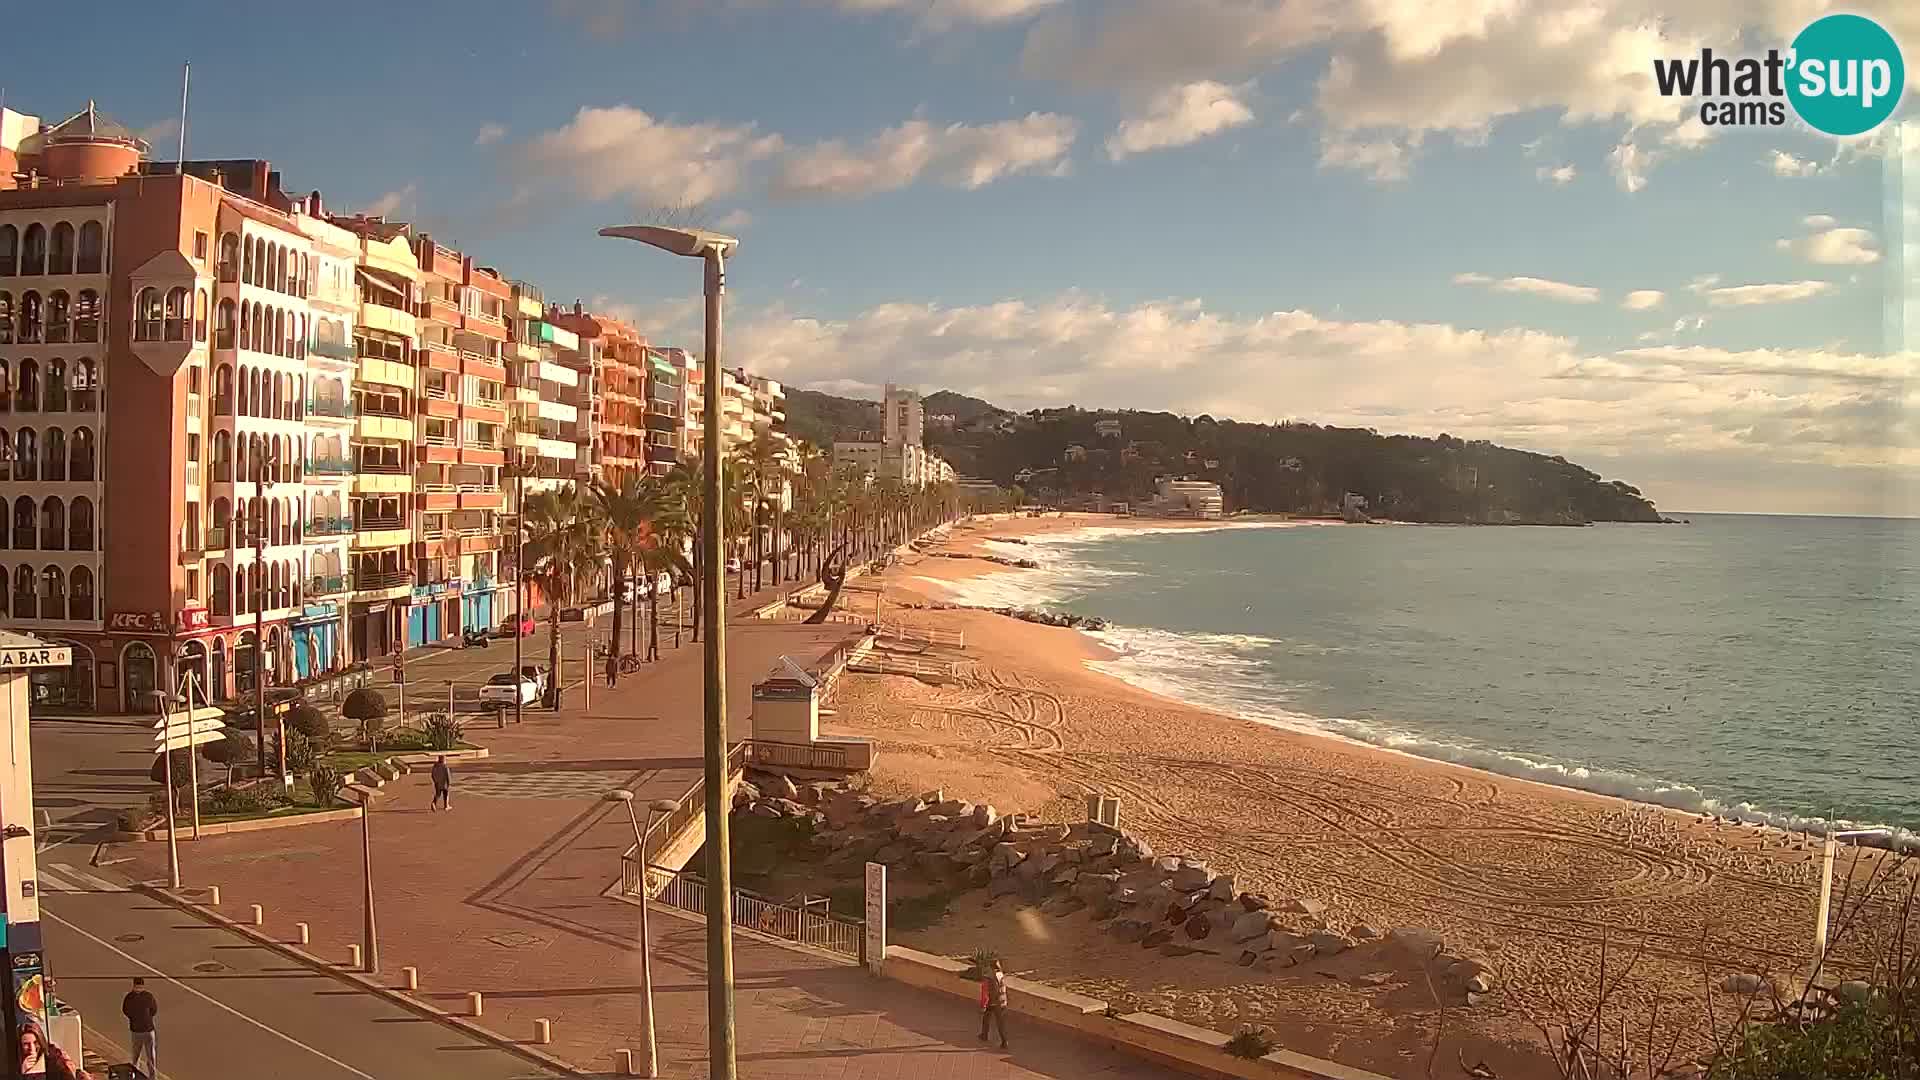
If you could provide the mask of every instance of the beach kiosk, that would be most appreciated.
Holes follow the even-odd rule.
[[[0,954],[8,973],[3,1014],[9,1061],[4,1075],[16,1075],[20,1031],[31,1022],[78,1062],[82,1053],[79,1015],[55,1002],[46,978],[39,907],[39,883],[36,860],[36,823],[29,728],[30,676],[40,669],[68,667],[72,662],[71,647],[51,645],[27,635],[0,629],[0,697],[4,698],[5,743],[0,748],[0,875],[4,880],[0,895],[5,914],[0,917]]]
[[[783,655],[770,674],[754,684],[752,695],[752,760],[756,766],[783,772],[837,774],[871,769],[873,746],[868,740],[849,736],[821,736],[819,729],[819,700],[824,692],[820,680],[793,660]]]

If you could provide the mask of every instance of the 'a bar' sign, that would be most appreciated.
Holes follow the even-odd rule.
[[[72,664],[72,649],[68,646],[45,646],[25,648],[0,648],[0,669],[41,668],[67,667]]]

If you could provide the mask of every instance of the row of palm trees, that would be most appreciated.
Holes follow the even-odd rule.
[[[835,553],[847,564],[871,560],[960,513],[960,499],[951,483],[911,489],[889,480],[871,482],[849,470],[835,470],[825,453],[804,443],[792,452],[764,431],[731,454],[722,475],[723,526],[730,557],[741,561],[736,594],[744,599],[751,574],[753,590],[815,575]],[[706,511],[698,466],[682,463],[665,475],[626,473],[617,480],[566,485],[527,496],[523,508],[526,540],[522,578],[538,587],[548,603],[549,670],[558,671],[561,610],[605,586],[613,599],[612,653],[618,656],[629,580],[649,583],[668,573],[675,592],[700,578],[697,536]],[[642,587],[648,605],[646,661],[658,660],[661,589]],[[703,617],[698,590],[692,592],[692,634],[697,641]],[[617,680],[617,663],[610,666],[609,679]]]

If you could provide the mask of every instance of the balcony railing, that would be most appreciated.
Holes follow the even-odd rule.
[[[407,463],[363,459],[358,463],[357,472],[364,474],[397,475],[406,475],[411,471]]]
[[[422,493],[433,494],[447,494],[458,493],[459,484],[443,482],[417,483],[416,490]]]
[[[430,385],[423,388],[422,395],[428,398],[438,400],[455,400],[454,395],[449,387]]]
[[[308,349],[311,353],[330,358],[351,361],[355,356],[355,350],[351,342],[322,342],[317,340],[309,343]]]
[[[306,461],[306,471],[310,474],[337,476],[351,475],[355,470],[352,462],[345,458],[318,458],[308,457]]]
[[[402,569],[386,570],[357,570],[352,575],[352,587],[360,590],[383,589],[411,584],[412,579],[411,571]]]
[[[421,440],[424,445],[439,447],[456,447],[460,444],[456,437],[445,435],[427,434],[422,436]]]
[[[323,416],[342,418],[350,418],[356,416],[356,409],[352,401],[342,398],[323,398],[307,397],[305,407],[308,415]]]
[[[354,587],[354,577],[350,575],[337,575],[333,576],[313,576],[308,579],[307,595],[314,597],[333,595],[351,591]]]
[[[361,516],[356,525],[356,531],[364,532],[397,530],[405,527],[403,518],[397,515],[390,516],[369,514]]]
[[[348,534],[355,531],[353,520],[346,516],[319,516],[308,519],[306,530],[307,537],[335,536]]]

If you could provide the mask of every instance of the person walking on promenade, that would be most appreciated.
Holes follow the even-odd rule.
[[[159,1074],[154,1020],[158,1012],[157,999],[146,989],[144,979],[136,976],[132,981],[132,988],[123,999],[122,1010],[128,1024],[130,1035],[131,1065],[138,1071],[143,1058],[146,1064],[145,1075],[156,1078]]]
[[[990,1024],[997,1028],[1000,1048],[1004,1050],[1008,1048],[1004,1016],[1007,1003],[1007,989],[1004,972],[999,961],[994,959],[980,981],[980,1003],[982,1011],[982,1024],[978,1037],[981,1042],[987,1041]]]
[[[618,663],[617,648],[610,646],[606,658],[604,674],[607,687],[617,687]]]
[[[431,777],[434,789],[434,795],[430,805],[430,810],[451,809],[450,796],[451,778],[450,769],[445,756],[440,754],[431,769]]]

